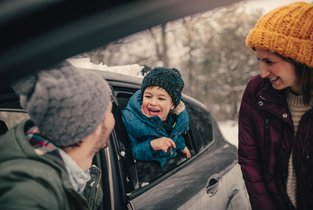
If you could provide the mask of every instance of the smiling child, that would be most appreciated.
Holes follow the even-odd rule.
[[[181,99],[181,94],[184,84],[184,83],[178,70],[171,68],[157,67],[150,72],[144,77],[141,88],[130,99],[127,106],[122,112],[123,120],[127,130],[129,138],[131,142],[133,154],[136,160],[149,161],[157,161],[163,169],[169,159],[176,157],[178,152],[182,153],[187,158],[191,158],[190,150],[186,147],[184,137],[181,135],[189,129],[189,116]]]

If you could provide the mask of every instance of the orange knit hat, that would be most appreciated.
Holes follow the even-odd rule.
[[[266,14],[260,18],[253,29],[251,30],[246,38],[246,45],[252,49],[259,48],[265,49],[278,54],[292,59],[313,68],[313,4],[306,2],[298,2],[277,8]]]

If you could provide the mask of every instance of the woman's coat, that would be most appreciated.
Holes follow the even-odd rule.
[[[297,183],[296,199],[297,203],[297,209],[313,209],[313,126],[313,113],[312,109],[305,113],[300,120],[295,140],[294,137],[294,130],[290,112],[288,107],[286,98],[287,94],[286,90],[281,91],[275,90],[267,80],[257,76],[249,82],[243,95],[242,101],[239,113],[239,163],[242,169],[243,175],[253,209],[294,209],[288,197],[286,190],[286,183],[288,172],[288,163],[291,151],[293,151],[294,163],[294,168],[296,173]]]

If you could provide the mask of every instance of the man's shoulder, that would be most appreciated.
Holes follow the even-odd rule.
[[[24,203],[32,205],[42,205],[48,208],[56,209],[67,204],[63,203],[62,199],[66,196],[66,194],[61,176],[59,175],[57,170],[45,163],[31,159],[16,158],[2,162],[0,165],[1,170],[0,173],[0,178],[5,181],[0,183],[0,191],[5,192],[6,199],[1,201],[0,202],[0,206],[5,205],[11,206],[12,205],[20,206]],[[27,205],[22,208],[24,209],[28,209],[31,207]],[[18,200],[14,201],[18,196]]]
[[[61,169],[57,169],[57,168],[52,166],[49,164],[39,160],[28,158],[17,158],[15,159],[7,160],[1,163],[0,162],[1,172],[0,171],[1,176],[9,177],[12,176],[12,180],[16,179],[21,180],[25,179],[26,180],[46,180],[47,182],[54,183],[56,187],[57,186],[61,184]]]

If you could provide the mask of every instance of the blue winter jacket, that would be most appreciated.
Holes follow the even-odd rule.
[[[185,147],[185,141],[182,135],[185,132],[189,129],[189,116],[186,110],[182,111],[179,115],[169,114],[168,119],[174,119],[172,128],[168,135],[166,131],[162,121],[158,116],[150,117],[145,116],[141,111],[142,98],[140,89],[130,98],[127,106],[122,112],[122,117],[127,130],[129,138],[131,142],[133,154],[136,160],[151,161],[158,161],[162,169],[168,160],[176,156],[178,152],[182,151]],[[173,150],[172,156],[169,149],[165,154],[163,151],[154,151],[150,145],[150,141],[162,137],[166,137],[170,138],[175,142],[176,146]]]

